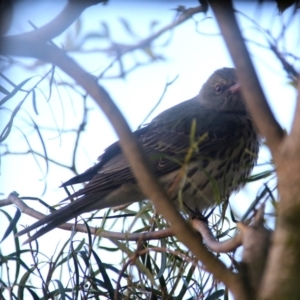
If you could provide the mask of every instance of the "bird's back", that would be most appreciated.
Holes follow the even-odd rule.
[[[244,179],[249,175],[257,159],[258,147],[258,141],[256,132],[249,116],[243,111],[216,111],[208,109],[201,105],[196,97],[166,110],[145,127],[134,133],[149,159],[151,167],[155,175],[159,178],[174,201],[179,202],[183,201],[190,211],[201,211],[212,204],[224,200],[232,191],[237,190],[244,184]],[[91,195],[95,200],[95,195],[99,194],[99,200],[106,190],[118,189],[123,185],[135,185],[136,181],[125,156],[122,152],[120,146],[116,143],[109,147],[99,159],[98,167],[89,183],[74,196],[83,196],[87,198]],[[144,197],[140,194],[138,198]]]

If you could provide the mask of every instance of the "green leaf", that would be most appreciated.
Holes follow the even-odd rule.
[[[32,92],[32,102],[34,111],[37,116],[38,114],[38,112],[36,102],[36,96],[35,89],[33,89]]]
[[[18,209],[17,208],[15,215],[11,220],[9,225],[4,234],[3,237],[0,242],[1,243],[6,239],[15,228],[17,223],[20,218],[21,214],[21,211]]]
[[[63,300],[67,299],[66,298],[65,289],[62,284],[61,281],[60,281],[56,279],[52,281],[54,281],[57,284],[59,292],[60,292],[61,298]]]
[[[36,268],[35,266],[33,267],[29,270],[30,271],[25,272],[21,279],[19,283],[18,294],[18,299],[20,299],[20,300],[24,298],[23,295],[24,297],[24,288],[26,287],[26,283],[32,273]]]
[[[224,291],[226,290],[223,289],[221,289],[217,291],[212,294],[206,298],[204,299],[207,300],[217,300],[224,295]]]
[[[31,77],[26,79],[16,86],[15,87],[12,92],[11,92],[5,97],[0,101],[0,106],[1,106],[10,99],[19,91],[20,91],[23,86],[30,80],[35,76],[33,76]]]
[[[106,270],[102,262],[99,257],[94,250],[92,250],[92,254],[94,257],[101,273],[105,284],[105,288],[106,288],[109,294],[111,299],[114,299],[114,289],[112,285],[108,275],[107,276]]]

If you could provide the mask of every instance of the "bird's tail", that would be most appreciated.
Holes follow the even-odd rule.
[[[110,206],[110,202],[105,200],[105,196],[111,191],[103,191],[103,193],[95,195],[85,195],[71,203],[58,210],[57,210],[46,216],[30,226],[18,232],[18,236],[25,234],[41,226],[45,225],[33,235],[28,239],[26,240],[24,244],[32,241],[36,239],[49,231],[66,222],[74,218],[83,213],[92,211],[96,209],[102,209]]]
[[[98,163],[92,167],[88,169],[83,173],[76,176],[75,176],[66,182],[65,182],[59,187],[64,187],[75,184],[82,183],[89,181],[95,176],[101,167],[101,163]]]

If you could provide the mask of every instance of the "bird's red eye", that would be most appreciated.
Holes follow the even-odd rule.
[[[216,94],[220,94],[222,91],[222,86],[219,84],[217,84],[214,86]]]

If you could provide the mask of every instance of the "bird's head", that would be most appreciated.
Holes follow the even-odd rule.
[[[236,73],[235,69],[231,68],[223,68],[218,70],[217,70],[210,76],[206,82],[202,87],[199,94],[199,100],[202,104],[208,108],[211,108],[215,110],[230,111],[245,111],[246,109],[244,101],[240,92],[240,86],[237,80]]]

